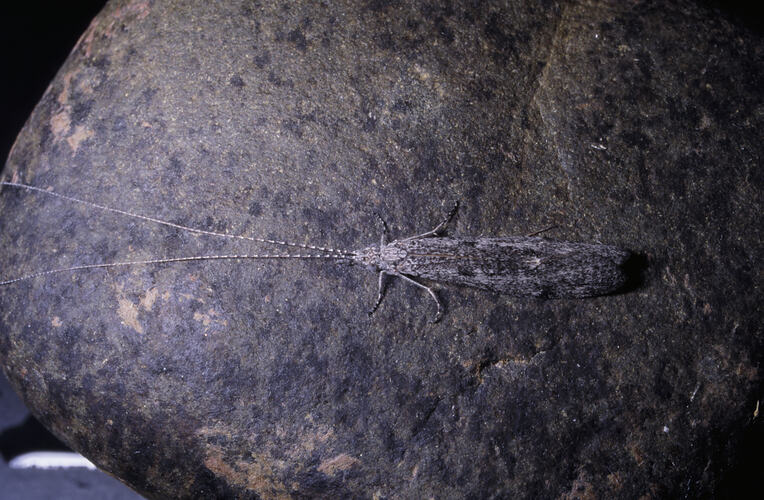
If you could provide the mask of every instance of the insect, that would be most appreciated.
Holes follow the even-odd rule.
[[[608,294],[620,289],[628,281],[624,266],[632,253],[611,245],[557,241],[534,236],[500,237],[493,238],[441,236],[458,209],[458,202],[444,220],[432,230],[413,236],[388,242],[388,227],[382,219],[383,232],[379,244],[352,251],[198,229],[82,200],[30,185],[3,181],[1,185],[43,194],[109,212],[204,235],[230,238],[305,250],[311,253],[228,255],[204,255],[82,265],[41,271],[0,282],[4,285],[57,273],[110,267],[210,260],[278,259],[325,259],[360,264],[378,274],[378,295],[370,314],[374,313],[383,302],[386,276],[394,276],[425,290],[436,303],[437,311],[432,322],[438,322],[445,309],[433,288],[418,280],[422,279],[453,285],[472,287],[502,294],[546,298],[583,298]]]

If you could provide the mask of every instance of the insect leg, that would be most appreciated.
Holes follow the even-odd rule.
[[[383,230],[380,240],[380,248],[386,244],[388,239],[389,234],[389,230],[388,226],[386,222],[379,213],[375,212],[376,217],[378,218],[382,226]]]
[[[537,235],[557,227],[556,225],[551,225],[547,227],[536,231],[526,235],[528,237],[536,236]]]
[[[400,241],[405,241],[436,236],[442,232],[450,222],[453,218],[457,211],[459,206],[458,199],[454,204],[454,206],[443,221],[431,231],[403,239]]]
[[[373,315],[381,304],[384,297],[385,286],[385,282],[384,277],[386,273],[385,271],[379,271],[378,292],[378,296],[376,301],[373,307],[369,312],[369,316]]]
[[[436,303],[437,307],[437,312],[435,318],[430,322],[434,323],[438,322],[442,316],[443,310],[442,304],[433,289],[419,282],[408,276],[398,273],[393,274],[425,290],[429,293]]]

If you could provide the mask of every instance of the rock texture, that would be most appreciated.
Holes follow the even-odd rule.
[[[147,497],[329,498],[692,497],[732,492],[729,471],[751,429],[761,386],[761,223],[762,40],[759,35],[693,2],[470,2],[211,2],[115,0],[93,21],[23,130],[6,165],[4,176],[103,204],[202,228],[352,249],[378,241],[377,211],[392,223],[394,236],[429,230],[457,198],[463,201],[453,235],[522,235],[556,223],[550,238],[618,244],[641,255],[643,280],[625,294],[575,301],[516,299],[458,287],[439,290],[448,309],[441,323],[431,325],[432,301],[420,290],[394,280],[377,315],[366,317],[376,293],[376,277],[358,268],[318,262],[212,262],[96,270],[30,280],[0,289],[0,357],[6,375],[35,414],[63,440]],[[0,195],[0,264],[6,277],[64,265],[169,256],[252,251],[251,246],[186,234],[5,187]]]

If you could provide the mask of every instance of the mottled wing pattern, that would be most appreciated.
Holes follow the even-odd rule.
[[[557,298],[580,298],[606,294],[615,291],[625,283],[626,279],[622,266],[630,254],[622,249],[607,245],[563,242],[534,237],[477,238],[431,237],[391,242],[390,246],[399,245],[405,256],[395,263],[394,268],[399,273],[450,284],[473,287],[509,295]]]

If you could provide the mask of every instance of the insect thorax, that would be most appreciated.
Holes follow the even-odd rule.
[[[353,260],[358,263],[374,271],[378,271],[387,270],[392,271],[400,261],[406,257],[406,251],[397,245],[397,240],[392,243],[380,246],[376,245],[366,247],[354,253]]]

